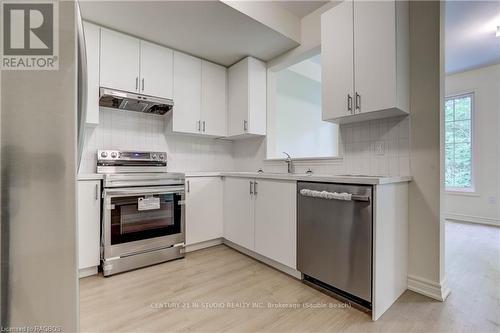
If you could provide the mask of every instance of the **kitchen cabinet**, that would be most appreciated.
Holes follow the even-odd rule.
[[[232,242],[249,250],[254,250],[254,206],[253,185],[253,179],[243,178],[238,178],[226,177],[224,181],[224,226],[223,230],[224,238]]]
[[[344,2],[322,14],[321,19],[322,65],[322,112],[323,120],[344,123],[402,115],[409,113],[409,10],[407,1],[379,1],[375,2]]]
[[[171,99],[173,95],[173,51],[165,47],[141,40],[109,29],[101,28],[100,59],[100,86],[110,88],[131,92]]]
[[[179,52],[174,51],[174,68],[173,72],[174,80],[174,98],[173,127],[173,131],[185,133],[200,133],[201,125],[200,121],[201,103],[201,59]]]
[[[296,182],[292,181],[226,177],[224,183],[224,238],[237,245],[294,269],[296,268]]]
[[[259,135],[263,136],[266,135],[266,80],[267,68],[265,63],[252,57],[247,57],[229,68],[228,73],[228,136],[234,139],[243,138]]]
[[[227,71],[225,67],[204,60],[202,61],[201,108],[201,113],[200,118],[202,122],[202,132],[208,135],[222,137],[226,136],[227,101]]]
[[[105,28],[101,28],[100,73],[100,85],[103,87],[112,88],[129,92],[139,92],[140,50],[140,43],[139,39],[117,32]]]
[[[188,177],[186,180],[186,202],[185,206],[186,212],[186,245],[190,245],[223,237],[223,186],[221,177]]]
[[[173,99],[173,50],[148,42],[141,40],[140,43],[140,92],[143,94],[158,97]]]
[[[296,181],[291,181],[257,179],[254,186],[255,210],[255,252],[294,269],[296,269],[296,242],[297,238],[296,229]]]
[[[79,259],[78,263],[78,267],[80,271],[80,277],[95,274],[100,263],[100,224],[101,202],[100,195],[101,191],[100,186],[100,180],[83,180],[78,182],[78,204],[77,211]]]
[[[88,22],[83,22],[86,49],[87,67],[87,105],[86,124],[89,125],[95,126],[99,124],[99,65],[100,58],[99,54],[100,50],[100,27]]]
[[[193,134],[216,137],[222,137],[226,135],[226,89],[226,68],[180,52],[174,52],[174,96],[173,131],[183,133]]]

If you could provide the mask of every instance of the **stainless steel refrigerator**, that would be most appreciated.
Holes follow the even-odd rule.
[[[84,51],[77,3],[70,1],[58,1],[59,70],[2,70],[1,75],[1,227],[1,269],[0,310],[2,327],[30,327],[46,325],[67,332],[78,331],[78,307],[76,177],[83,141],[85,67]]]

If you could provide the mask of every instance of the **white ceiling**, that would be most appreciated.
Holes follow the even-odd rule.
[[[279,5],[293,14],[298,18],[302,18],[330,1],[310,1],[274,1],[272,2]]]
[[[445,66],[447,74],[459,72],[492,64],[500,63],[500,38],[495,36],[496,30],[496,26],[500,24],[500,1],[446,1],[445,34]]]
[[[83,19],[114,29],[212,61],[227,66],[231,65],[249,55],[267,61],[297,46],[298,43],[219,1],[85,1],[80,1]]]

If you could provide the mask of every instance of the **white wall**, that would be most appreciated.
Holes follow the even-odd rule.
[[[410,164],[413,180],[409,185],[409,288],[413,290],[441,300],[445,299],[449,292],[447,288],[444,273],[444,241],[441,217],[441,194],[440,117],[440,109],[442,105],[441,74],[443,70],[441,59],[441,18],[440,3],[436,1],[411,1],[410,6],[410,90],[411,125],[410,130]]]
[[[80,169],[80,173],[96,173],[96,149],[132,149],[150,151],[166,151],[168,155],[168,170],[185,172],[194,171],[228,171],[233,170],[232,145],[231,141],[218,140],[172,133],[171,127],[172,115],[158,116],[132,112],[106,109],[102,108],[100,112],[100,123],[96,128],[86,127],[86,142]]]
[[[473,152],[474,156],[473,173],[475,188],[475,194],[452,194],[448,191],[445,195],[445,212],[447,217],[470,222],[476,222],[500,225],[500,206],[497,202],[500,198],[500,144],[500,64],[451,75],[446,77],[445,86],[447,96],[461,93],[474,92],[473,137]]]

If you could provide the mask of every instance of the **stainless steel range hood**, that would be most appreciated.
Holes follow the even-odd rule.
[[[100,92],[99,105],[102,107],[131,111],[147,113],[151,114],[164,115],[173,108],[173,101],[170,99],[161,98],[133,93],[107,88],[101,87]]]

